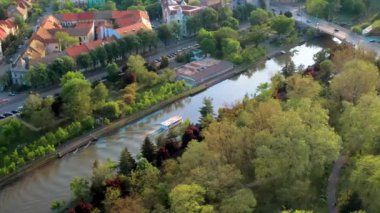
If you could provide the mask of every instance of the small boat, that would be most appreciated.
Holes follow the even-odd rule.
[[[173,128],[179,125],[183,120],[181,116],[175,115],[177,116],[174,116],[168,119],[161,123],[160,122],[161,129],[168,130]]]

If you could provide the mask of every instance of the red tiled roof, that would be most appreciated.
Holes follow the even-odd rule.
[[[102,45],[103,43],[103,41],[101,40],[98,40],[90,42],[83,44],[86,45],[89,50],[92,50]]]
[[[90,51],[88,47],[86,45],[82,44],[82,45],[73,46],[65,49],[65,51],[67,54],[69,56],[73,58],[77,58],[80,54],[84,53],[88,53]]]
[[[86,28],[91,28],[93,24],[93,22],[80,22],[82,23],[77,23],[75,27],[77,29],[83,28],[88,29]]]
[[[82,13],[66,13],[62,14],[62,20],[65,21],[76,21],[87,20],[91,20],[95,19],[95,16],[93,12],[84,12]]]
[[[17,26],[14,21],[10,18],[9,18],[5,20],[0,20],[0,26],[2,25],[6,26],[10,29],[11,28],[16,28]]]
[[[0,28],[0,41],[6,40],[5,39],[8,35],[5,31]]]

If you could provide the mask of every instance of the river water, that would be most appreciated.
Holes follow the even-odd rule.
[[[52,201],[57,200],[69,200],[70,196],[70,189],[69,184],[71,179],[76,176],[90,176],[93,162],[97,159],[104,160],[108,158],[114,160],[118,160],[120,152],[126,145],[130,152],[134,155],[138,153],[146,133],[156,128],[159,123],[175,115],[180,115],[185,119],[189,119],[193,122],[197,121],[200,115],[198,111],[201,106],[204,97],[212,97],[215,110],[223,106],[230,105],[242,99],[245,94],[254,94],[258,85],[262,83],[269,82],[271,77],[280,70],[287,58],[291,57],[297,67],[302,64],[306,66],[313,64],[313,55],[324,47],[330,46],[332,42],[331,38],[322,38],[296,47],[291,50],[292,54],[288,53],[269,60],[255,67],[240,75],[224,81],[192,97],[189,97],[177,102],[134,123],[126,126],[106,136],[101,138],[93,145],[76,153],[69,154],[64,157],[30,173],[24,177],[0,191],[0,213],[41,213],[50,212],[50,206]]]

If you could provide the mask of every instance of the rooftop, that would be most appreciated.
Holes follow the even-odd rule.
[[[224,70],[232,68],[233,66],[230,62],[224,61],[219,60],[211,58],[207,58],[199,61],[194,61],[177,68],[176,71],[177,75],[187,76],[193,79],[198,82],[200,82],[207,78],[220,72],[223,72]]]

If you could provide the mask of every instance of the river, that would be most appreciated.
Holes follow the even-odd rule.
[[[291,50],[292,54],[288,53],[269,60],[256,67],[251,69],[244,73],[215,85],[200,93],[192,97],[188,97],[146,117],[132,124],[126,126],[106,136],[99,139],[95,144],[77,152],[67,155],[63,158],[55,161],[26,175],[22,178],[0,191],[0,213],[41,213],[50,212],[50,206],[52,201],[57,200],[69,200],[70,196],[70,189],[69,184],[71,179],[76,176],[90,176],[93,162],[97,159],[104,160],[108,158],[114,160],[118,160],[120,152],[126,145],[130,152],[134,155],[138,153],[146,133],[156,128],[159,123],[174,115],[180,115],[185,119],[189,119],[193,122],[197,122],[200,115],[198,111],[201,106],[204,97],[212,97],[215,110],[223,106],[230,105],[242,99],[245,94],[254,94],[258,86],[262,83],[269,82],[271,77],[281,69],[287,57],[291,57],[296,66],[313,64],[313,55],[324,47],[330,46],[332,42],[331,38],[322,38],[296,47]]]

